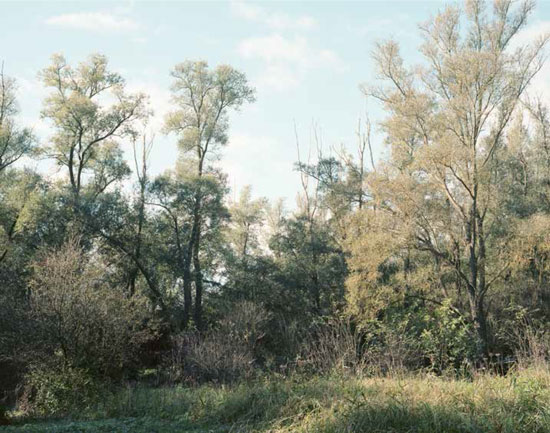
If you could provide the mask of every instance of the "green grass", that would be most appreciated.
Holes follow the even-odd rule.
[[[93,408],[74,415],[71,420],[56,421],[19,419],[17,425],[0,428],[0,432],[113,432],[180,432],[335,433],[380,433],[384,432],[431,433],[485,433],[550,432],[550,372],[532,370],[503,377],[481,375],[470,381],[423,376],[399,378],[340,378],[336,376],[308,379],[272,379],[230,387],[205,386],[196,389],[180,388],[147,389],[143,388],[124,390]]]

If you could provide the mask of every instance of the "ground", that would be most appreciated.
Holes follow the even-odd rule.
[[[0,432],[13,433],[77,432],[194,433],[202,432],[311,433],[436,433],[521,433],[550,432],[550,373],[544,370],[528,370],[503,377],[485,374],[459,379],[423,375],[411,377],[373,378],[343,377],[339,375],[311,378],[271,378],[233,386],[205,386],[193,389],[181,387],[155,389],[141,388],[126,389],[107,398],[100,404],[59,421],[18,419],[16,425],[0,428]]]

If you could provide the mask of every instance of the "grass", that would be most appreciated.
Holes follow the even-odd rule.
[[[344,378],[336,376],[305,379],[267,379],[253,383],[227,387],[204,386],[194,389],[176,387],[156,389],[138,388],[124,390],[110,397],[97,406],[65,420],[16,420],[17,425],[0,428],[0,432],[72,432],[133,432],[162,433],[183,432],[330,433],[432,433],[436,432],[457,433],[487,433],[550,432],[550,372],[538,370],[530,370],[501,377],[482,374],[469,381],[425,376],[394,378]]]

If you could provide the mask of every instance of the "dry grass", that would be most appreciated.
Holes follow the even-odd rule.
[[[416,432],[519,433],[550,432],[550,372],[545,367],[512,373],[507,376],[477,375],[471,380],[458,380],[451,378],[428,376],[408,376],[388,378],[329,377],[303,378],[271,378],[258,382],[228,387],[205,386],[197,388],[126,389],[79,417],[82,421],[71,424],[46,424],[34,423],[27,426],[10,427],[0,431],[27,432],[67,431],[98,432],[134,431],[183,432],[190,431],[280,433]],[[130,421],[134,427],[129,431],[127,425]]]

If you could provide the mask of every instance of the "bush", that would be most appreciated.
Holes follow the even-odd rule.
[[[368,368],[370,373],[385,375],[400,374],[407,371],[419,368],[422,364],[423,355],[419,349],[419,345],[416,327],[416,317],[406,314],[397,314],[388,317],[383,320],[374,320],[366,326],[362,328],[365,336],[364,357],[364,363]]]
[[[61,357],[64,364],[88,370],[95,375],[113,378],[119,378],[125,370],[134,366],[138,356],[139,349],[154,336],[156,327],[150,312],[150,307],[145,297],[137,293],[128,298],[120,287],[112,287],[108,279],[109,271],[105,265],[94,261],[84,253],[79,244],[79,239],[71,239],[61,249],[44,254],[35,266],[35,272],[31,285],[31,310],[32,318],[37,325],[37,337],[35,346],[31,350],[35,362],[37,357],[51,359],[56,356]]]
[[[453,309],[449,302],[445,301],[435,308],[428,310],[421,304],[411,303],[404,308],[394,308],[386,310],[382,317],[368,321],[362,324],[361,329],[363,342],[361,346],[361,362],[362,368],[368,368],[371,373],[382,374],[399,373],[421,369],[428,369],[439,374],[447,370],[462,370],[473,357],[475,348],[472,342],[472,332],[471,327],[457,311]]]
[[[450,301],[445,301],[442,305],[437,308],[430,314],[426,315],[424,328],[421,334],[420,339],[422,353],[429,359],[431,369],[439,373],[446,369],[452,368],[458,369],[464,365],[469,360],[473,359],[475,351],[475,347],[472,343],[473,339],[473,334],[470,325],[455,311],[451,308]]]
[[[264,337],[263,329],[268,319],[268,314],[262,306],[247,301],[236,304],[221,320],[218,328],[212,329],[203,336],[196,333],[185,333],[175,337],[172,355],[172,379],[176,381],[186,381],[195,383],[210,382],[233,382],[240,379],[248,379],[253,375],[258,342]]]
[[[550,334],[547,330],[549,326],[546,324],[536,327],[524,320],[524,322],[518,325],[515,331],[515,338],[517,342],[517,347],[515,351],[515,357],[519,365],[523,367],[535,366],[546,366],[550,357]]]
[[[305,352],[303,356],[307,367],[312,368],[314,372],[323,373],[327,373],[337,369],[340,372],[361,372],[365,367],[365,361],[362,355],[362,340],[360,332],[354,329],[350,321],[337,319],[328,323],[317,325],[311,333],[307,343]]]
[[[253,364],[255,360],[250,348],[240,342],[230,339],[220,331],[215,331],[206,336],[204,339],[194,338],[190,340],[187,364],[187,371],[188,377],[197,382],[215,382],[226,383],[249,378],[252,376],[254,368]]]
[[[93,377],[88,370],[66,366],[57,366],[41,365],[32,367],[25,377],[23,394],[19,402],[19,409],[30,415],[39,416],[61,416],[66,415],[76,410],[80,410],[94,405],[105,390]]]
[[[8,412],[6,407],[0,404],[0,426],[4,425],[8,425],[10,422],[8,415]]]

